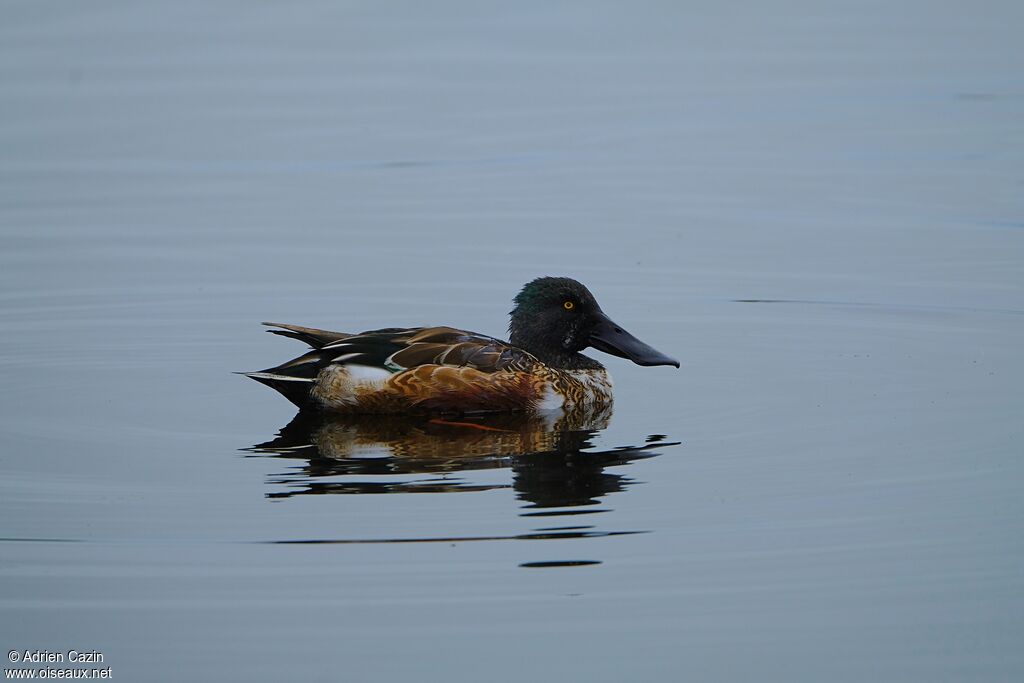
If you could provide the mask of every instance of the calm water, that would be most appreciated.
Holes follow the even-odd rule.
[[[117,680],[539,680],[1006,681],[1024,678],[1024,504],[1021,500],[1024,363],[1024,11],[1016,1],[956,7],[928,3],[773,3],[770,8],[678,3],[498,6],[312,2],[287,6],[235,2],[115,3],[3,2],[0,30],[0,643],[5,649],[100,650]],[[262,319],[353,331],[393,325],[451,324],[502,337],[512,296],[527,279],[551,273],[585,281],[611,317],[684,366],[646,369],[605,356],[616,383],[615,414],[589,424],[485,423],[496,430],[414,421],[294,423],[287,401],[233,371],[261,369],[296,354],[302,346],[261,332]]]

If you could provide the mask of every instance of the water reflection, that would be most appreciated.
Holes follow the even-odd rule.
[[[301,461],[300,466],[271,478],[268,483],[276,489],[266,495],[274,500],[303,495],[409,493],[449,493],[512,488],[524,505],[524,517],[593,513],[603,497],[623,490],[636,482],[626,474],[606,470],[656,455],[655,448],[671,445],[662,435],[650,435],[643,444],[600,450],[594,448],[594,437],[607,426],[612,412],[608,409],[600,412],[577,411],[540,417],[512,414],[449,418],[393,416],[333,416],[299,413],[273,440],[245,449],[253,453]],[[466,474],[476,470],[492,470],[511,468],[512,482],[475,482]]]

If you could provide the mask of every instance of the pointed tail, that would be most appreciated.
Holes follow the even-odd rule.
[[[310,393],[314,385],[314,379],[277,374],[269,371],[245,372],[240,373],[272,388],[279,392],[295,405],[300,408],[309,407]]]

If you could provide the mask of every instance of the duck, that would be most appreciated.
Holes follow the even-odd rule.
[[[340,414],[460,414],[519,412],[535,414],[584,408],[597,412],[612,406],[612,382],[603,364],[580,352],[589,347],[643,366],[681,366],[677,360],[661,353],[623,329],[603,312],[592,293],[581,283],[568,277],[541,277],[528,282],[514,298],[509,327],[509,341],[447,326],[378,329],[356,333],[336,332],[289,324],[265,322],[271,333],[305,342],[311,350],[282,364],[261,371],[241,373],[276,390],[300,409]]]

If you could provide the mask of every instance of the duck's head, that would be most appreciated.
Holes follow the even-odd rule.
[[[557,277],[542,277],[529,282],[514,299],[515,307],[511,312],[510,339],[512,344],[534,355],[545,364],[560,368],[576,368],[587,367],[594,362],[578,353],[590,346],[611,355],[628,359],[642,366],[673,365],[678,368],[679,362],[661,353],[630,334],[610,319],[601,309],[588,289],[574,279]]]

